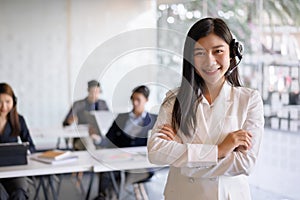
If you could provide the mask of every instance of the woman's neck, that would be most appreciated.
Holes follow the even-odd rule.
[[[2,135],[4,131],[5,126],[7,122],[7,116],[0,115],[0,135]]]
[[[0,113],[0,122],[2,122],[2,123],[7,121],[7,115],[1,115]]]
[[[7,122],[7,116],[5,115],[0,115],[0,135],[2,135],[4,131],[5,126]]]
[[[205,97],[209,103],[210,104],[212,104],[219,94],[222,87],[225,81],[226,80],[213,84],[206,84],[206,88],[204,94]]]

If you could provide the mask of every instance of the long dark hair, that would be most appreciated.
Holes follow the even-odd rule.
[[[0,83],[0,94],[6,94],[12,97],[13,101],[13,106],[7,117],[8,121],[11,125],[12,129],[12,136],[19,136],[20,134],[20,129],[21,131],[19,120],[18,111],[17,113],[17,108],[16,103],[17,105],[17,99],[11,87],[11,86],[6,83]]]
[[[196,119],[195,115],[198,103],[201,101],[203,92],[205,89],[205,83],[202,77],[195,71],[193,55],[194,47],[195,43],[201,38],[213,33],[225,41],[229,45],[230,49],[230,54],[231,60],[230,65],[228,71],[229,71],[235,67],[237,62],[235,59],[235,51],[232,50],[232,45],[231,45],[234,40],[232,35],[228,27],[225,22],[221,19],[217,18],[204,18],[195,23],[190,29],[187,35],[184,47],[183,58],[183,72],[181,84],[175,102],[173,109],[172,116],[172,125],[176,130],[180,129],[185,135],[190,136],[193,134],[188,131],[192,129],[191,128],[195,129]],[[238,70],[236,69],[226,76],[225,76],[227,81],[233,86],[241,86],[239,78]]]

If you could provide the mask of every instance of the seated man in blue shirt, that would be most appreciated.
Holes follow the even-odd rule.
[[[111,147],[128,147],[147,146],[147,141],[148,133],[153,127],[156,121],[157,115],[151,114],[145,111],[145,104],[147,103],[150,92],[149,88],[143,85],[134,88],[132,92],[131,99],[133,106],[132,112],[119,114],[113,123],[106,136],[107,137],[102,139],[99,146],[108,148]],[[99,189],[100,195],[95,199],[104,199],[108,196],[104,191],[111,187],[109,173],[101,173],[100,176]],[[131,177],[132,183],[137,182],[151,178],[154,172],[147,172],[145,173],[134,174],[134,178],[131,173]],[[115,172],[115,176],[117,180],[119,176],[119,172]],[[127,173],[128,178],[129,173]]]
[[[105,101],[99,99],[99,95],[101,91],[100,84],[97,80],[92,80],[88,82],[88,96],[85,98],[81,100],[74,102],[74,103],[72,107],[68,113],[63,123],[63,126],[71,125],[72,123],[83,124],[88,124],[88,120],[86,117],[86,112],[92,111],[103,110],[109,110],[107,105]],[[76,150],[95,149],[95,146],[93,144],[93,140],[90,138],[74,138],[73,143],[73,148]]]

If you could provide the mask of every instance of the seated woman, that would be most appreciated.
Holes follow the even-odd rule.
[[[132,112],[119,114],[106,135],[106,137],[100,142],[100,146],[105,148],[116,147],[122,148],[123,147],[129,147],[146,146],[147,144],[148,131],[152,129],[156,121],[157,115],[151,114],[145,111],[145,106],[148,100],[150,92],[149,88],[143,85],[137,87],[133,89],[131,97],[133,108]],[[99,189],[100,195],[97,199],[106,198],[105,189],[110,188],[110,182],[109,173],[101,173],[100,176]],[[131,183],[139,182],[148,179],[152,177],[153,173],[151,172],[144,173],[135,173],[133,174],[127,173],[127,180],[130,176]],[[114,176],[118,179],[120,173],[116,172]]]
[[[18,138],[20,138],[22,142],[29,142],[29,149],[31,152],[35,152],[35,147],[29,133],[25,120],[22,116],[18,114],[17,109],[17,99],[12,89],[8,84],[4,83],[0,83],[0,143],[9,143],[18,142]],[[28,199],[28,193],[27,195],[28,188],[28,184],[25,177],[19,177],[17,178],[10,178],[0,179],[0,199],[3,200],[9,199],[12,200],[17,199],[19,200]]]

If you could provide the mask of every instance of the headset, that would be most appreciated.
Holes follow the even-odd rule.
[[[240,63],[243,56],[243,53],[244,49],[242,43],[241,43],[235,39],[232,39],[229,46],[230,46],[230,60],[231,58],[230,65],[233,63],[234,63],[234,67],[231,70],[227,71],[225,76],[229,76],[238,66],[239,62]]]
[[[17,98],[13,93],[12,99],[13,97],[13,106],[16,106],[17,102]]]

